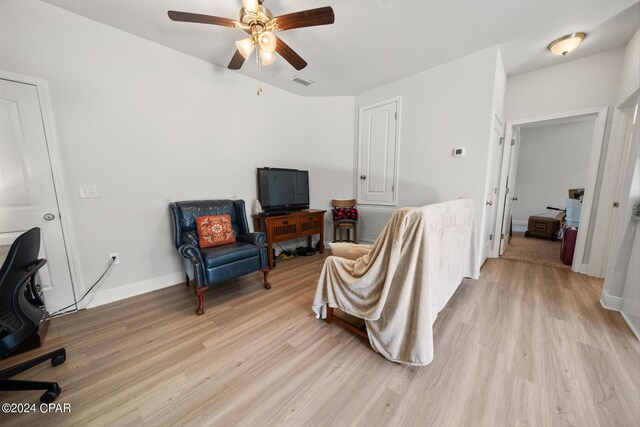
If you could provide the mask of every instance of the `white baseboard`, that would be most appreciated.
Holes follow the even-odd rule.
[[[375,241],[359,238],[358,240],[358,244],[373,244],[374,242]],[[325,246],[325,250],[330,250],[329,243],[334,243],[331,241],[325,241],[324,246]]]
[[[622,307],[622,298],[620,297],[610,295],[606,290],[603,290],[600,301],[601,305],[606,309],[617,311],[620,311]]]
[[[628,319],[626,314],[624,312],[620,311],[620,313],[623,318],[631,330],[638,340],[640,340],[640,331],[637,330],[634,326],[632,322]]]
[[[623,305],[623,301],[621,297],[612,296],[604,289],[600,300],[601,305],[606,309],[617,311],[619,312],[635,336],[640,341],[640,331],[637,330],[632,322],[628,319],[626,314],[621,310]]]
[[[102,290],[95,293],[88,304],[84,308],[92,308],[150,292],[185,282],[185,277],[183,272],[177,272],[171,274],[142,281],[119,287],[111,289]],[[329,241],[325,241],[325,248],[330,252]],[[371,242],[362,242],[366,244]]]
[[[134,283],[116,288],[98,291],[90,301],[86,308],[91,308],[128,298],[149,292],[161,289],[184,282],[185,278],[183,271],[167,275]]]

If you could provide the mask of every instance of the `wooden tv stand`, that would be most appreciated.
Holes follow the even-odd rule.
[[[279,242],[307,236],[307,243],[308,247],[312,247],[312,236],[319,233],[319,252],[324,254],[324,218],[326,211],[324,210],[309,209],[309,210],[296,211],[289,214],[275,216],[252,215],[254,223],[254,231],[265,232],[267,239],[269,268],[274,268],[273,251],[273,244]]]

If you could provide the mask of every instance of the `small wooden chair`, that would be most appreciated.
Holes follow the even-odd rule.
[[[339,241],[342,242],[346,241],[342,239],[342,233],[344,229],[347,234],[347,242],[352,242],[358,244],[357,231],[358,220],[345,219],[343,220],[333,221],[333,242],[337,242],[336,237],[336,230],[338,233]],[[332,206],[335,208],[353,208],[356,204],[356,199],[340,200],[332,199]],[[353,230],[353,240],[350,239],[350,230]]]

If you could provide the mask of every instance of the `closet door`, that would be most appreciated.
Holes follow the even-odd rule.
[[[397,205],[397,195],[398,125],[399,98],[360,108],[359,118],[358,175],[358,204],[386,205]]]
[[[8,80],[0,79],[0,264],[3,262],[13,241],[24,232],[34,227],[40,227],[42,239],[40,257],[47,259],[47,264],[40,270],[41,282],[48,310],[52,312],[75,302],[71,280],[69,263],[65,249],[64,238],[53,177],[39,96],[35,86]]]

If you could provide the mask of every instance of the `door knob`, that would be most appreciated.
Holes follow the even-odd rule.
[[[366,180],[367,176],[366,178],[366,175],[361,175],[360,178],[362,180]]]
[[[55,219],[55,214],[51,213],[47,213],[43,215],[43,218],[47,221],[51,221]]]
[[[486,206],[492,206],[493,202],[492,204],[492,201],[487,201],[486,204]]]

